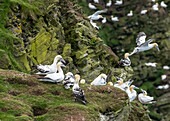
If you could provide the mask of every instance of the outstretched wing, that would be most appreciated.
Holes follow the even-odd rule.
[[[148,44],[149,44],[155,39],[149,39],[149,40],[142,44],[141,46],[148,46]]]
[[[108,12],[106,11],[109,9],[105,9],[103,10],[97,11],[92,15],[96,16],[102,13]]]

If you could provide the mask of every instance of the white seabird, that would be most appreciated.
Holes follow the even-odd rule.
[[[51,73],[57,72],[57,66],[56,65],[59,60],[60,60],[65,63],[65,62],[61,55],[57,55],[54,59],[53,63],[50,65],[40,65],[42,64],[34,66],[36,70],[40,71],[39,72],[35,74],[40,75],[45,75]]]
[[[165,84],[167,85],[160,85],[155,89],[168,89],[169,88],[169,84]]]
[[[128,94],[129,100],[131,102],[136,98],[137,94],[137,92],[133,89],[139,89],[139,88],[133,85],[132,84],[129,88],[129,85],[128,85],[124,88],[126,93]]]
[[[141,13],[143,15],[147,13],[149,11],[147,10],[142,10]]]
[[[40,82],[41,81],[46,81],[56,83],[60,82],[64,79],[64,75],[63,71],[61,67],[65,67],[65,66],[62,62],[58,62],[57,65],[57,69],[58,73],[56,72],[49,74],[48,74],[44,77],[40,77],[38,78]]]
[[[160,9],[158,8],[159,4],[157,3],[153,5],[152,8],[153,10],[158,11]]]
[[[161,75],[161,79],[164,80],[167,78],[167,75]]]
[[[118,1],[120,0],[116,0],[115,6],[116,5],[122,5],[123,4],[123,0]]]
[[[124,66],[130,66],[131,65],[131,61],[128,56],[131,55],[129,53],[125,53],[124,58],[125,59],[121,59],[119,62],[119,65]]]
[[[88,5],[90,9],[97,9],[95,6],[90,3]]]
[[[164,2],[163,0],[160,5],[165,8],[168,6],[164,3]]]
[[[98,19],[103,18],[102,15],[99,14],[107,12],[108,9],[103,9],[105,10],[101,10],[97,11],[93,14],[87,17],[91,20],[100,20]]]
[[[149,40],[142,44],[141,46],[134,48],[133,52],[128,56],[130,56],[134,54],[135,53],[144,51],[152,49],[153,47],[157,48],[158,51],[160,51],[157,43],[155,43],[149,44],[155,39],[149,39]]]
[[[146,66],[156,67],[156,64],[158,63],[153,62],[155,63],[148,62],[150,63],[145,63]]]
[[[163,66],[163,69],[168,70],[170,69],[170,67],[168,66]]]
[[[146,34],[143,32],[139,32],[139,33],[136,40],[137,46],[139,46],[143,44],[144,42],[145,44]]]
[[[108,7],[110,7],[112,4],[112,0],[109,0],[108,4],[107,2],[106,5]]]
[[[107,85],[113,86],[113,83],[112,82],[108,82]]]
[[[157,102],[152,100],[154,100],[154,98],[153,97],[147,96],[147,92],[145,90],[141,89],[141,91],[144,93],[140,93],[138,96],[138,99],[140,103],[145,104],[152,104]]]
[[[152,0],[152,2],[155,2],[155,0]]]
[[[75,101],[79,100],[80,101],[85,105],[86,105],[87,101],[85,98],[85,93],[84,92],[79,86],[80,75],[76,74],[75,76],[75,80],[74,85],[72,89],[75,100]]]
[[[94,82],[91,82],[91,85],[106,85],[107,84],[106,80],[107,76],[106,74],[100,74],[97,78],[92,81]]]
[[[94,3],[99,3],[99,0],[94,0]]]
[[[99,30],[99,26],[98,28],[97,23],[94,23],[93,20],[90,19],[90,22],[93,27],[98,30]]]
[[[129,17],[133,16],[133,11],[131,10],[129,11],[131,12],[126,15]]]
[[[113,17],[115,16],[111,15],[111,20],[114,21],[119,21],[118,17]]]
[[[102,21],[103,24],[106,23],[107,19],[106,21],[106,17],[104,17]]]
[[[63,80],[63,84],[65,88],[65,89],[69,89],[70,87],[74,85],[75,79],[75,78],[72,72],[67,72],[69,73],[65,74],[65,79]]]

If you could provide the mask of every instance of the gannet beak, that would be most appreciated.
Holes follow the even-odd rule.
[[[63,63],[61,66],[62,67],[66,67]]]
[[[140,89],[138,87],[134,87],[134,89]]]
[[[160,50],[158,46],[157,45],[156,47],[159,52]]]
[[[64,59],[62,58],[60,58],[61,62],[65,64],[66,63]]]

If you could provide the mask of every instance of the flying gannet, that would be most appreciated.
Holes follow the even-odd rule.
[[[137,46],[139,46],[143,44],[144,42],[145,44],[146,34],[143,32],[139,32],[139,33],[136,40]]]
[[[97,11],[93,14],[87,17],[91,20],[100,20],[98,19],[103,18],[102,15],[99,14],[107,12],[108,9],[103,9],[105,10],[101,10]]]

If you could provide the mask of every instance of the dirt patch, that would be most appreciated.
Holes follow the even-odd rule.
[[[42,115],[47,113],[49,111],[46,109],[44,109],[40,107],[32,107],[34,116],[37,116]]]
[[[19,95],[21,93],[13,91],[9,91],[8,94],[15,96]]]

